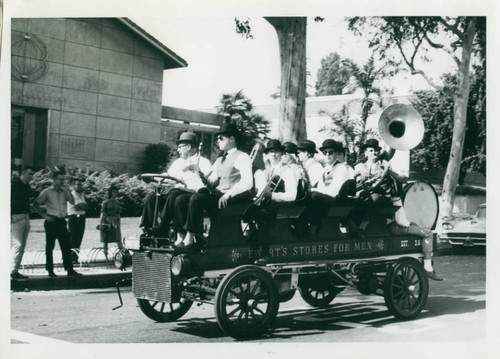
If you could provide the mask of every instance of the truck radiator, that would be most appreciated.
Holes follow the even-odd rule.
[[[171,263],[172,255],[166,253],[150,252],[133,252],[132,290],[135,297],[145,299],[171,303],[173,299],[171,272]]]

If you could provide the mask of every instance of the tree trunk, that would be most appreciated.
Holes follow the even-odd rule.
[[[305,121],[306,66],[306,31],[307,21],[306,17],[268,17],[264,18],[275,28],[278,36],[281,64],[281,90],[280,117],[278,123],[280,131],[280,140],[298,143],[307,137]]]
[[[458,183],[463,151],[466,126],[467,106],[470,88],[470,75],[469,77],[472,48],[476,30],[476,18],[467,18],[468,25],[467,30],[464,34],[462,50],[461,61],[458,71],[458,89],[454,101],[454,122],[452,142],[449,161],[444,179],[443,185],[441,209],[441,216],[451,216],[455,198],[455,191]]]

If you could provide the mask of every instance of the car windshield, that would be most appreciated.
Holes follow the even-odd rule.
[[[481,207],[480,209],[479,207],[476,214],[477,218],[481,218],[486,219],[486,207]]]

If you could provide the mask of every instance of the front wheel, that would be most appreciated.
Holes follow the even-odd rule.
[[[391,266],[386,276],[384,283],[384,300],[389,310],[396,318],[403,319],[410,319],[416,317],[423,309],[427,301],[429,290],[428,278],[422,265],[418,260],[411,258],[404,258]]]
[[[169,303],[163,302],[153,301],[146,299],[137,299],[140,308],[143,313],[149,318],[158,322],[172,322],[182,317],[192,306],[193,302],[182,298],[179,303]]]
[[[230,335],[236,338],[241,338],[258,336],[268,330],[277,315],[279,304],[279,297],[277,288],[271,275],[264,269],[251,265],[246,265],[237,268],[223,278],[217,289],[215,297],[215,315],[218,323],[221,329]]]

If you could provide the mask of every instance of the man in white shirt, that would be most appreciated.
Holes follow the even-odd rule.
[[[299,144],[298,149],[298,158],[301,165],[307,173],[310,188],[315,188],[318,184],[322,176],[323,172],[323,166],[313,157],[317,152],[316,148],[316,144],[312,141],[306,139]]]
[[[320,149],[326,158],[326,164],[321,179],[316,188],[312,188],[311,202],[308,208],[308,218],[310,222],[316,224],[328,211],[331,206],[341,203],[345,198],[345,194],[340,192],[345,189],[345,185],[348,180],[354,180],[353,172],[349,165],[338,160],[343,158],[344,149],[342,144],[332,139],[326,139]]]
[[[200,176],[200,172],[206,175],[210,171],[211,167],[210,161],[199,154],[198,147],[198,142],[196,134],[192,132],[183,132],[177,141],[179,158],[173,162],[165,174],[176,179],[180,182],[158,198],[158,208],[159,224],[155,225],[154,211],[156,199],[156,194],[151,194],[147,196],[144,202],[143,213],[141,220],[140,226],[145,228],[146,231],[159,236],[168,236],[170,222],[175,214],[174,208],[176,198],[181,195],[185,195],[189,196],[205,186]]]
[[[255,173],[255,186],[257,190],[257,199],[261,196],[266,197],[271,201],[276,203],[283,202],[290,202],[296,200],[299,175],[294,169],[291,164],[284,164],[282,160],[284,153],[284,148],[279,140],[272,139],[268,142],[264,152],[267,156],[270,162],[270,166],[263,171],[259,170]],[[271,191],[269,184],[273,187]]]
[[[78,255],[84,234],[86,221],[86,210],[88,205],[85,199],[83,184],[81,178],[74,178],[71,183],[72,187],[71,193],[74,199],[74,204],[67,202],[67,209],[69,217],[68,222],[68,226],[70,235],[72,252],[72,258],[73,262],[78,262]]]
[[[188,247],[194,245],[196,235],[203,235],[203,213],[205,209],[210,213],[236,202],[247,201],[251,199],[250,191],[253,185],[252,162],[249,155],[237,149],[237,141],[239,137],[239,133],[235,125],[231,123],[226,123],[221,126],[217,135],[217,143],[223,154],[215,161],[207,178],[211,188],[206,190],[201,190],[191,196],[188,201],[185,196],[181,196],[176,199],[175,210],[174,227],[182,223],[182,217],[176,218],[185,214],[184,230],[186,234],[182,239],[182,232],[178,231],[179,235],[175,245],[179,247]]]

